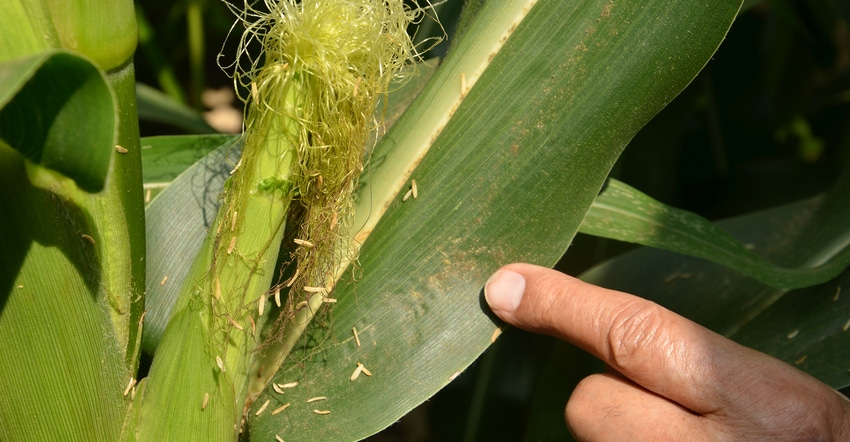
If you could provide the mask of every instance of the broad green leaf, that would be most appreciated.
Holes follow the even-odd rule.
[[[37,188],[29,184],[25,170],[25,160],[10,148],[0,145],[0,207],[0,225],[5,233],[0,236],[0,417],[0,439],[5,441],[60,440],[116,440],[120,432],[124,411],[129,401],[121,395],[131,376],[124,363],[123,343],[114,331],[111,314],[114,305],[105,289],[107,276],[103,272],[97,248],[85,236],[101,239],[97,226],[89,223],[88,212],[63,195]],[[65,187],[74,185],[65,179]]]
[[[788,289],[806,287],[825,282],[836,277],[850,262],[850,248],[846,248],[825,262],[814,267],[788,268],[774,264],[750,251],[746,246],[709,221],[693,213],[667,206],[621,182],[611,179],[606,187],[594,202],[579,230],[583,233],[673,251],[710,260],[727,266],[769,285]]]
[[[487,348],[496,326],[483,310],[479,293],[491,271],[513,260],[552,265],[567,247],[617,156],[634,133],[693,78],[720,42],[741,2],[658,1],[605,4],[596,1],[487,2],[474,22],[419,97],[377,147],[361,198],[357,239],[367,238],[352,276],[342,277],[333,295],[339,302],[304,339],[273,382],[300,382],[282,396],[269,388],[254,402],[250,417],[268,400],[268,411],[290,402],[292,406],[274,416],[267,412],[250,420],[251,438],[297,440],[357,439],[381,430],[445,385]],[[417,181],[418,197],[401,202],[411,178]],[[349,380],[359,361],[373,374]],[[306,398],[326,395],[328,400],[307,404]],[[357,346],[351,330],[356,326],[362,346]],[[317,415],[313,410],[330,410],[329,415]]]
[[[103,73],[87,59],[64,51],[49,50],[36,55],[0,63],[0,138],[32,162],[56,171],[75,180],[80,187],[88,191],[99,191],[103,186],[114,147],[114,137],[117,121],[113,94]]]
[[[773,288],[737,272],[701,260],[652,249],[641,249],[593,268],[581,277],[587,281],[629,292],[651,299],[724,335],[731,335],[785,294],[786,290]],[[825,198],[817,198],[722,222],[718,225],[759,255],[788,267],[815,265],[826,262],[845,252],[850,236],[850,227],[846,222],[850,209],[846,203],[850,197],[850,174],[846,173]]]
[[[208,351],[210,343],[204,337],[209,335],[206,324],[198,313],[184,309],[172,319],[166,333],[175,333],[181,338],[163,341],[177,348],[170,348],[164,343],[162,351],[168,351],[183,356],[172,360],[170,365],[154,365],[148,377],[144,395],[141,400],[146,402],[139,412],[138,420],[135,424],[135,438],[140,441],[157,440],[192,440],[191,434],[196,435],[201,434],[205,435],[204,440],[227,440],[229,435],[236,433],[232,423],[237,415],[234,405],[232,386],[214,380],[222,375],[216,366],[201,365],[197,366],[192,364],[206,359],[198,356]],[[157,422],[166,422],[165,427],[153,428],[145,423],[147,419],[154,419],[153,413],[167,416],[177,414],[181,416],[178,422],[192,422],[187,426],[168,425],[168,420],[156,419]],[[164,391],[182,391],[184,395],[196,398],[195,403],[185,403],[168,399],[167,395],[147,394],[157,389]],[[218,389],[204,390],[207,385],[219,385]]]

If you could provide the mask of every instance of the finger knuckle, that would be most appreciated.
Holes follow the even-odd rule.
[[[644,359],[658,353],[658,351],[666,352],[670,346],[671,338],[667,326],[669,311],[654,303],[643,300],[637,300],[621,304],[611,315],[609,332],[606,337],[609,354],[608,360],[615,368],[631,366],[636,359]]]

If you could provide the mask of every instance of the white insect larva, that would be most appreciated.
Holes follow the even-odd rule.
[[[799,329],[797,329],[791,332],[787,335],[787,339],[792,339],[798,335],[799,333]]]
[[[298,384],[297,380],[296,382],[292,382],[283,384],[280,384],[280,387],[285,389],[289,388],[293,388],[297,386]]]
[[[335,211],[333,214],[332,219],[330,225],[330,230],[332,230],[332,231],[336,229],[338,222],[338,212]]]
[[[352,327],[352,331],[355,339],[356,344],[358,348],[361,347],[361,343],[359,339],[358,333],[356,327]]]
[[[125,397],[130,393],[131,389],[135,386],[137,382],[135,378],[131,378],[128,384],[123,393],[124,398]]]
[[[837,302],[838,301],[841,290],[841,286],[837,286],[835,292],[835,293],[832,299],[833,302]]]
[[[467,89],[467,85],[465,73],[461,73],[461,79],[460,77],[461,83],[461,97],[465,97],[468,91]]]
[[[160,285],[163,286],[164,286],[168,278],[167,274],[166,277],[165,275],[161,281]]]
[[[244,328],[236,321],[231,317],[229,315],[225,314],[226,319],[236,328],[241,331],[244,331]]]
[[[306,402],[309,403],[325,400],[328,398],[324,396],[317,396],[319,397],[314,397],[307,400]]]
[[[279,407],[272,411],[271,415],[275,415],[286,409],[292,404],[289,403],[287,403]]]
[[[350,381],[354,381],[358,378],[361,373],[363,369],[363,365],[362,364],[358,364],[354,371],[351,375],[350,377]]]
[[[352,96],[356,98],[358,95],[360,85],[361,81],[361,77],[358,77],[356,80],[352,93]]]
[[[412,195],[413,191],[412,189],[413,188],[409,189],[403,197],[402,200],[404,202],[408,200]]]
[[[328,415],[331,413],[330,410],[321,410],[315,409],[312,411],[316,414],[321,415]]]
[[[273,390],[277,393],[280,394],[284,394],[283,388],[282,390],[279,385],[275,383],[272,383]]]
[[[302,301],[297,304],[296,305],[294,308],[295,311],[299,310],[304,307],[305,307],[310,304],[306,301]]]
[[[296,271],[293,275],[287,282],[285,286],[287,287],[291,287],[294,283],[296,279],[298,276],[300,269],[296,269]]]
[[[226,372],[224,364],[221,358],[217,355],[216,358],[216,362],[219,368],[222,373]]]
[[[233,236],[231,239],[227,249],[227,254],[230,255],[233,251],[235,247],[237,238],[235,237],[237,236]]]
[[[147,189],[145,193],[145,195],[144,200],[145,204],[150,203],[152,196],[152,191],[151,189]]]
[[[336,303],[338,299],[326,297],[322,297],[322,302],[325,303]]]
[[[371,377],[372,375],[372,374],[362,363],[358,362],[357,363],[358,365],[361,369],[363,373],[364,374]]]
[[[799,365],[803,363],[807,358],[808,355],[805,355],[800,358],[794,361],[795,366],[796,365]]]
[[[257,411],[254,416],[258,416],[263,413],[269,404],[270,402],[271,401],[267,399],[264,403]]]
[[[259,316],[263,316],[265,308],[266,300],[266,295],[265,293],[259,298],[258,303],[258,314]]]
[[[201,409],[204,410],[205,410],[209,400],[209,394],[207,393],[205,393],[202,402]]]
[[[231,221],[231,227],[230,229],[232,233],[235,229],[238,215],[238,211],[234,211]]]
[[[136,386],[135,386],[131,389],[130,394],[131,400],[135,400],[136,392]]]
[[[94,239],[90,236],[86,234],[82,234],[81,237],[89,242],[93,245],[95,245],[96,244]]]
[[[280,436],[276,435],[275,434],[276,442],[285,442]]]
[[[412,196],[415,200],[418,196],[418,192],[417,183],[415,179],[414,178],[411,182],[411,188]]]
[[[248,318],[251,323],[251,332],[252,336],[256,336],[256,324],[253,318],[249,316]]]
[[[307,247],[309,248],[314,247],[314,244],[311,242],[306,240],[300,239],[294,239],[293,241],[297,244],[301,246]]]
[[[221,295],[221,288],[220,279],[216,277],[214,284],[215,284],[214,291],[214,296],[215,300],[216,300],[220,299]]]
[[[493,332],[490,339],[492,344],[493,343],[494,343],[501,334],[502,333],[502,329],[501,327],[497,327]]]
[[[315,293],[326,292],[326,289],[323,287],[307,286],[303,286],[304,291],[311,293]]]
[[[281,305],[280,292],[280,287],[276,287],[274,294],[275,303],[280,309]]]
[[[128,149],[125,148],[119,145],[115,145],[114,147],[117,152],[123,154],[124,154],[128,153]]]
[[[457,378],[461,373],[461,371],[457,371],[451,375],[448,380],[450,382]]]
[[[843,325],[842,330],[844,332],[850,330],[850,320],[849,320]]]

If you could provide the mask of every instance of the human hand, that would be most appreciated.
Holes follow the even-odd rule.
[[[511,264],[494,273],[485,286],[485,298],[495,314],[507,323],[529,331],[551,335],[574,344],[604,361],[610,368],[610,373],[590,375],[578,385],[569,400],[565,412],[568,428],[578,440],[741,440],[764,439],[801,440],[850,440],[850,401],[825,384],[782,361],[740,345],[654,303],[632,295],[598,287],[549,269],[527,264]]]

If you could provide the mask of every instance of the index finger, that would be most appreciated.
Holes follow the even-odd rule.
[[[738,373],[741,356],[750,350],[733,343],[703,327],[654,303],[632,295],[595,286],[546,268],[525,264],[512,264],[496,272],[485,287],[485,296],[496,314],[508,323],[530,331],[552,335],[572,343],[601,359],[617,371],[647,389],[672,400],[700,414],[712,413],[729,403],[722,384]]]

